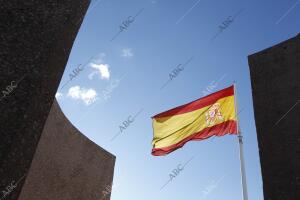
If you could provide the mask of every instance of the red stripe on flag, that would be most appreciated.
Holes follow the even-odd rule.
[[[207,96],[194,101],[178,107],[172,109],[156,115],[151,118],[156,118],[167,117],[181,114],[189,112],[205,107],[214,103],[218,100],[225,97],[230,96],[232,96],[234,93],[234,86],[230,86],[230,87],[224,89],[220,91],[214,93]]]

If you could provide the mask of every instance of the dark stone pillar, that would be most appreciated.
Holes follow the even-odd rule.
[[[298,36],[275,46],[262,51],[253,55],[249,56],[249,62],[250,68],[254,109],[259,149],[262,173],[264,194],[265,200],[300,200],[300,104],[300,34]]]
[[[34,155],[46,120],[52,104],[68,58],[73,43],[89,4],[90,0],[24,0],[20,1],[14,0],[0,0],[0,191],[1,198],[3,189],[4,191],[13,182],[19,184],[13,190],[5,199],[17,199],[19,195]]]

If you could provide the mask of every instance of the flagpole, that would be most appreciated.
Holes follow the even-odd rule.
[[[240,164],[241,176],[243,199],[244,200],[248,200],[247,183],[246,179],[245,166],[244,159],[243,142],[243,138],[242,134],[240,130],[238,118],[237,113],[237,97],[236,88],[236,84],[234,81],[234,92],[235,106],[235,110],[237,122],[238,137],[239,145]]]

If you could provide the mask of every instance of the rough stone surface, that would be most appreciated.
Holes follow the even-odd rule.
[[[250,56],[249,61],[251,77],[253,99],[259,149],[262,172],[264,194],[265,200],[299,200],[300,198],[300,99],[300,34],[298,36],[275,46]]]
[[[3,190],[7,191],[7,187],[13,183],[18,183],[17,187],[4,199],[17,199],[19,195],[25,179],[24,175],[27,174],[43,129],[46,120],[52,104],[75,38],[87,9],[90,1],[88,0],[65,0],[61,1],[53,0],[21,0],[23,1],[12,0],[6,1],[0,0],[0,114],[0,198]]]
[[[88,139],[77,130],[68,120],[64,115],[55,100],[47,120],[28,174],[20,195],[19,200],[51,200],[55,199],[60,200],[106,200],[110,199],[110,189],[112,185],[115,157]]]

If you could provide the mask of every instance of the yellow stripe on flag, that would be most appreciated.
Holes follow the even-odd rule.
[[[161,148],[170,146],[179,142],[191,135],[200,131],[208,127],[212,126],[211,124],[209,125],[207,121],[208,110],[215,104],[219,104],[220,106],[219,108],[221,113],[221,117],[216,119],[213,125],[218,125],[219,124],[229,120],[236,120],[236,116],[234,106],[234,96],[229,96],[220,99],[213,104],[194,111],[182,114],[169,117],[155,118],[153,120],[154,138],[152,144],[154,148]]]

